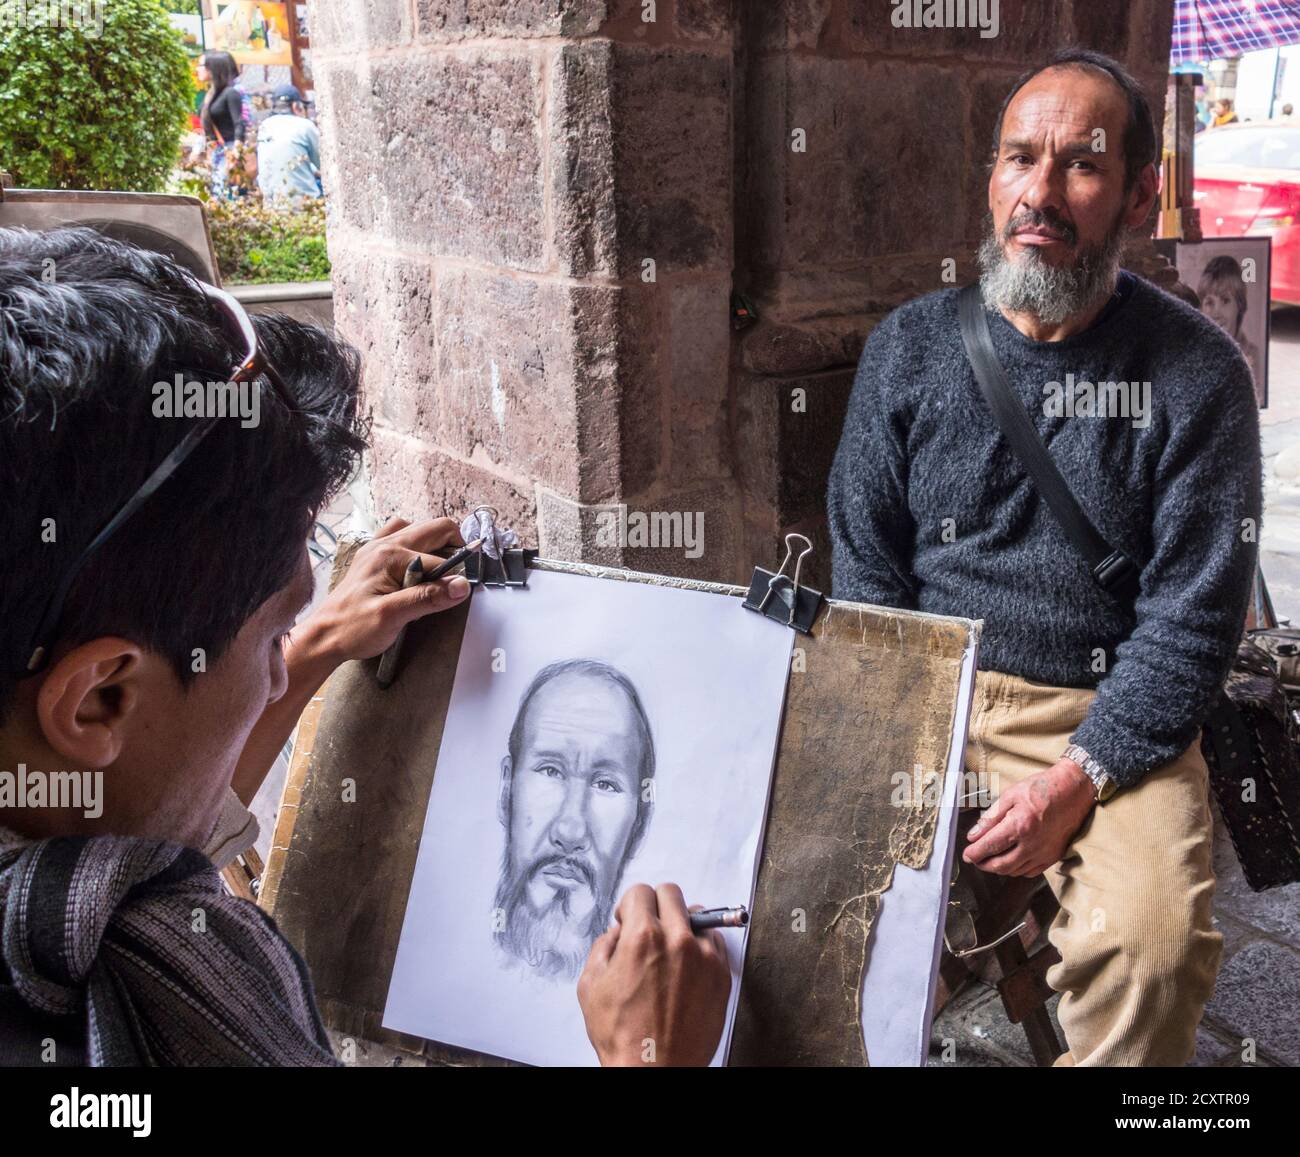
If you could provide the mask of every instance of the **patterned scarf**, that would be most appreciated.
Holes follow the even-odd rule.
[[[36,1013],[80,1019],[88,1064],[178,1066],[213,1065],[337,1065],[317,1011],[305,965],[258,906],[227,894],[212,863],[199,852],[166,842],[113,836],[60,838],[29,842],[0,829],[0,975]]]

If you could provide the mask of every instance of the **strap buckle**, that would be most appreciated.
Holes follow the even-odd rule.
[[[1138,578],[1138,569],[1135,563],[1120,551],[1115,550],[1093,569],[1093,575],[1100,586],[1109,592],[1121,591],[1127,587],[1133,590]]]

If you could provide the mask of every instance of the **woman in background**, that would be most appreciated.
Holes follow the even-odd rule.
[[[201,110],[200,116],[211,159],[211,191],[214,199],[226,196],[228,148],[244,141],[243,95],[235,82],[238,75],[238,65],[228,52],[208,52],[203,55],[197,69],[199,80],[208,86]]]
[[[1214,103],[1211,127],[1217,127],[1238,122],[1232,99],[1222,98]]]

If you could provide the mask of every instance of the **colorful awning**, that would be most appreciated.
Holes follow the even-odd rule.
[[[1300,42],[1300,0],[1176,0],[1171,52],[1171,64],[1192,63],[1236,56],[1253,51]]]

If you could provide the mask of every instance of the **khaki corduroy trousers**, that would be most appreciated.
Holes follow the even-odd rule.
[[[1057,1065],[1102,1066],[1182,1066],[1193,1056],[1196,1030],[1218,971],[1223,937],[1211,925],[1215,880],[1211,862],[1212,830],[1208,799],[1208,770],[1196,742],[1175,761],[1146,775],[1139,783],[1095,807],[1057,865],[1045,874],[1061,908],[1047,935],[1063,959],[1046,973],[1049,985],[1062,994],[1058,1014],[1069,1048]],[[966,757],[967,771],[981,775],[993,796],[1056,763],[1087,711],[1095,691],[1043,685],[1002,673],[980,671],[977,678]]]

